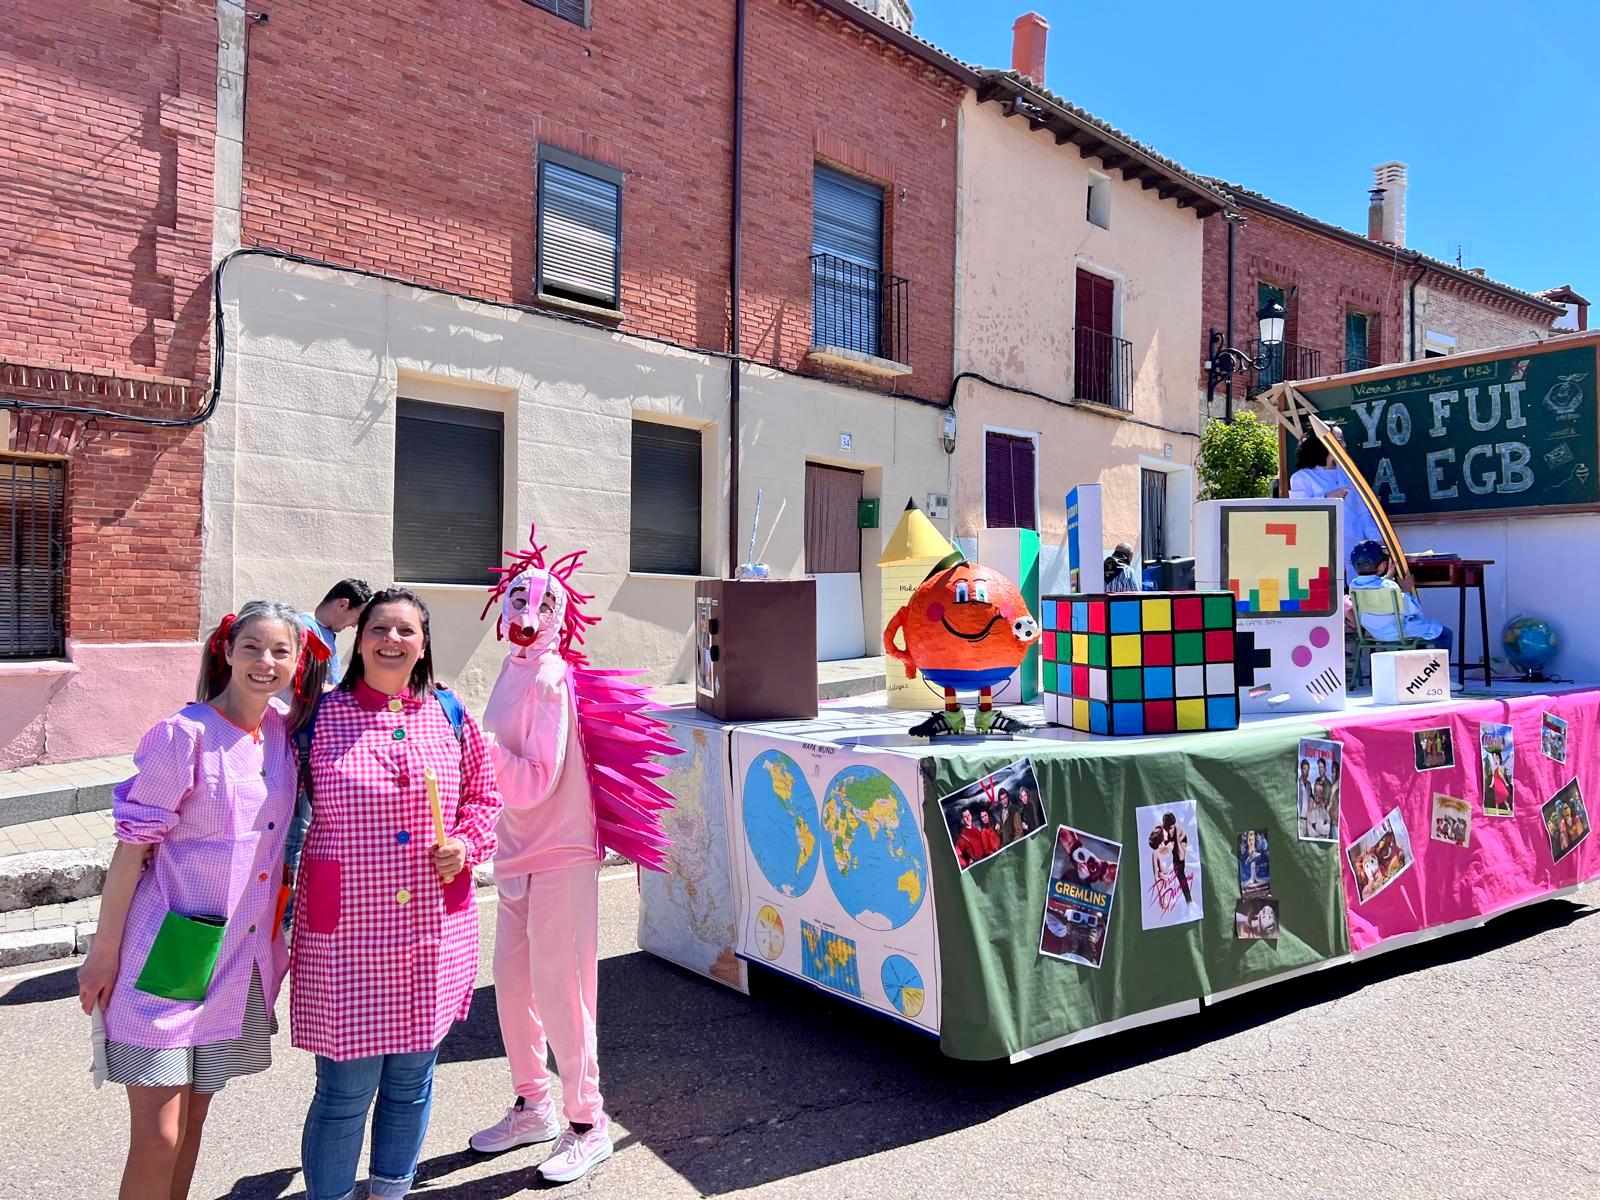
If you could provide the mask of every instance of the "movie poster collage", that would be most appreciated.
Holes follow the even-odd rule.
[[[1104,958],[1118,876],[1123,869],[1124,847],[1119,842],[1064,824],[1056,826],[1040,939],[1040,954],[1098,969]],[[1032,761],[1026,757],[940,798],[955,860],[963,874],[1048,828]],[[1140,918],[1145,930],[1188,924],[1203,917],[1198,820],[1195,803],[1186,800],[1136,809]]]

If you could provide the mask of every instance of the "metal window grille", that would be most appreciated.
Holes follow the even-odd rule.
[[[908,282],[828,254],[811,255],[813,298],[813,345],[837,347],[902,363],[908,361]]]
[[[0,535],[5,542],[0,560],[0,659],[58,657],[64,654],[64,599],[66,466],[64,462],[0,457]]]

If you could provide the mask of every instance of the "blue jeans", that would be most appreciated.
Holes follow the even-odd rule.
[[[1453,649],[1453,631],[1448,627],[1444,627],[1438,637],[1422,643],[1424,647],[1449,651]]]
[[[399,1200],[410,1191],[431,1109],[433,1076],[438,1049],[423,1053],[391,1054],[338,1062],[319,1054],[316,1058],[316,1091],[306,1117],[302,1139],[302,1163],[309,1200],[345,1200],[353,1195],[367,1115],[376,1094],[369,1162],[370,1196],[384,1200]]]

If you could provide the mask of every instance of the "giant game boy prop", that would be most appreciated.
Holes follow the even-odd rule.
[[[1249,499],[1200,502],[1196,508],[1196,587],[1203,591],[1228,591],[1235,597],[1240,668],[1239,704],[1241,713],[1332,711],[1345,707],[1344,620],[1344,570],[1341,552],[1341,505],[1331,501]]]

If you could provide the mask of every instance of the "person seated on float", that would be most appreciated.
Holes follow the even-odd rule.
[[[1424,647],[1448,650],[1452,647],[1452,631],[1440,623],[1426,618],[1416,597],[1402,591],[1394,580],[1387,577],[1390,570],[1390,555],[1382,541],[1368,540],[1358,543],[1350,555],[1355,574],[1350,581],[1351,590],[1390,589],[1401,593],[1399,608],[1404,637],[1420,639]],[[1361,612],[1360,619],[1367,634],[1380,641],[1397,642],[1402,635],[1396,628],[1396,619],[1392,614]]]

